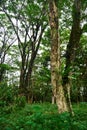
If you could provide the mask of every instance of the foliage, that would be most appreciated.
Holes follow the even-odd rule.
[[[25,107],[26,101],[26,100],[25,96],[20,96],[16,98],[15,103],[17,107]]]
[[[26,104],[26,106],[24,108],[20,109],[21,107],[18,109],[16,108],[11,110],[9,114],[7,114],[5,110],[0,111],[0,129],[3,130],[35,130],[54,130],[71,130],[86,130],[87,126],[87,122],[86,124],[87,118],[87,113],[86,106],[87,108],[87,103],[82,103],[78,105],[74,105],[73,108],[75,112],[75,116],[73,117],[69,117],[71,116],[67,113],[59,114],[57,112],[57,107],[58,106],[47,103],[44,103],[46,104],[36,104],[30,105]],[[7,108],[8,107],[4,108],[7,109]]]
[[[8,106],[14,103],[15,97],[17,96],[18,92],[17,93],[18,90],[13,88],[12,86],[8,86],[6,82],[1,82],[0,85],[0,105],[1,107]]]
[[[0,64],[0,70],[3,69],[5,71],[10,69],[11,67],[7,64]]]

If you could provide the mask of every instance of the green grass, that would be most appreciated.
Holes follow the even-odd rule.
[[[71,116],[67,113],[59,114],[57,113],[57,109],[56,105],[53,105],[49,103],[46,103],[42,104],[34,104],[30,105],[26,104],[26,106],[24,108],[12,106],[1,108],[0,109],[0,130],[87,130],[87,103],[81,103],[78,105],[73,105],[73,109],[75,113],[75,116],[73,117],[69,117]]]

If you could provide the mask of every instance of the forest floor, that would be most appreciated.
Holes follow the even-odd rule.
[[[26,104],[25,107],[15,106],[9,106],[1,107],[0,110],[0,130],[87,130],[87,103],[74,104],[73,107],[73,111],[74,109],[75,116],[71,117],[68,113],[58,114],[57,111],[57,106],[49,103],[44,103],[42,104],[34,104],[30,105]]]

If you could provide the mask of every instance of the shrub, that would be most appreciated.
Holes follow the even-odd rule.
[[[14,95],[12,89],[12,87],[7,85],[7,83],[6,82],[2,82],[1,84],[0,82],[0,101],[1,99],[0,106],[10,105],[9,104],[13,103],[14,99]]]
[[[16,98],[15,103],[17,107],[25,107],[26,101],[26,100],[25,96],[20,96]]]
[[[73,117],[69,117],[71,116],[67,113],[59,114],[57,113],[57,109],[55,105],[47,104],[34,104],[30,105],[26,104],[26,106],[21,109],[14,109],[16,110],[12,113],[8,112],[12,109],[7,110],[7,112],[3,114],[1,112],[0,121],[0,129],[3,130],[86,130],[87,128],[87,110],[85,108],[85,103],[83,108],[81,104],[81,109],[78,110],[76,105],[74,109],[75,113],[75,116]],[[18,108],[21,108],[21,104],[20,107]],[[20,98],[19,102],[21,100]]]

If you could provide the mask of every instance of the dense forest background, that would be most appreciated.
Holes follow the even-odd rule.
[[[87,1],[85,0],[62,0],[64,1],[58,0],[0,0],[0,106],[1,112],[5,114],[10,113],[16,110],[20,114],[18,107],[26,107],[25,111],[32,115],[35,107],[35,113],[39,111],[41,106],[36,105],[34,107],[25,105],[31,104],[46,103],[47,106],[42,105],[44,111],[48,113],[54,109],[57,112],[61,113],[66,111],[74,114],[72,108],[72,104],[78,103],[78,105],[83,109],[83,106],[80,106],[80,103],[86,104],[87,100]],[[21,126],[17,127],[9,125],[4,125],[9,122],[2,123],[8,117],[2,118],[1,116],[1,130],[14,130],[18,129],[23,130]],[[65,114],[60,117],[55,117],[56,122],[54,120],[53,130],[56,123],[57,122],[63,118],[64,118],[64,121],[69,119],[70,117]],[[24,129],[28,130],[28,128],[31,128],[31,130],[36,130],[36,127],[29,127],[27,126],[31,124],[25,124]],[[42,118],[39,114],[38,117],[35,117],[36,121],[39,118],[45,123],[45,114]],[[82,126],[86,126],[86,121],[83,125],[75,129],[87,130],[85,129],[87,128]],[[68,111],[66,109],[63,102],[67,102],[67,106],[69,106]],[[46,127],[45,130],[51,130],[51,123],[47,123],[50,125],[48,129]],[[65,127],[65,130],[69,130],[72,128],[63,126]],[[51,110],[48,110],[44,107],[48,106]],[[51,105],[50,103],[54,104],[54,107],[49,105]],[[75,122],[71,125],[75,127]],[[37,129],[42,129],[42,126],[39,127]],[[75,118],[78,120],[79,115]],[[77,123],[76,126],[81,125]],[[28,122],[28,119],[26,119],[26,122]],[[59,129],[55,127],[55,130]],[[49,116],[48,119],[52,117]],[[23,115],[24,111],[22,110]],[[82,115],[85,117],[85,114]],[[54,114],[55,116],[58,114]],[[15,118],[15,122],[17,123]],[[22,124],[20,120],[20,124]],[[55,103],[57,106],[56,108]],[[58,128],[61,129],[62,127]]]

